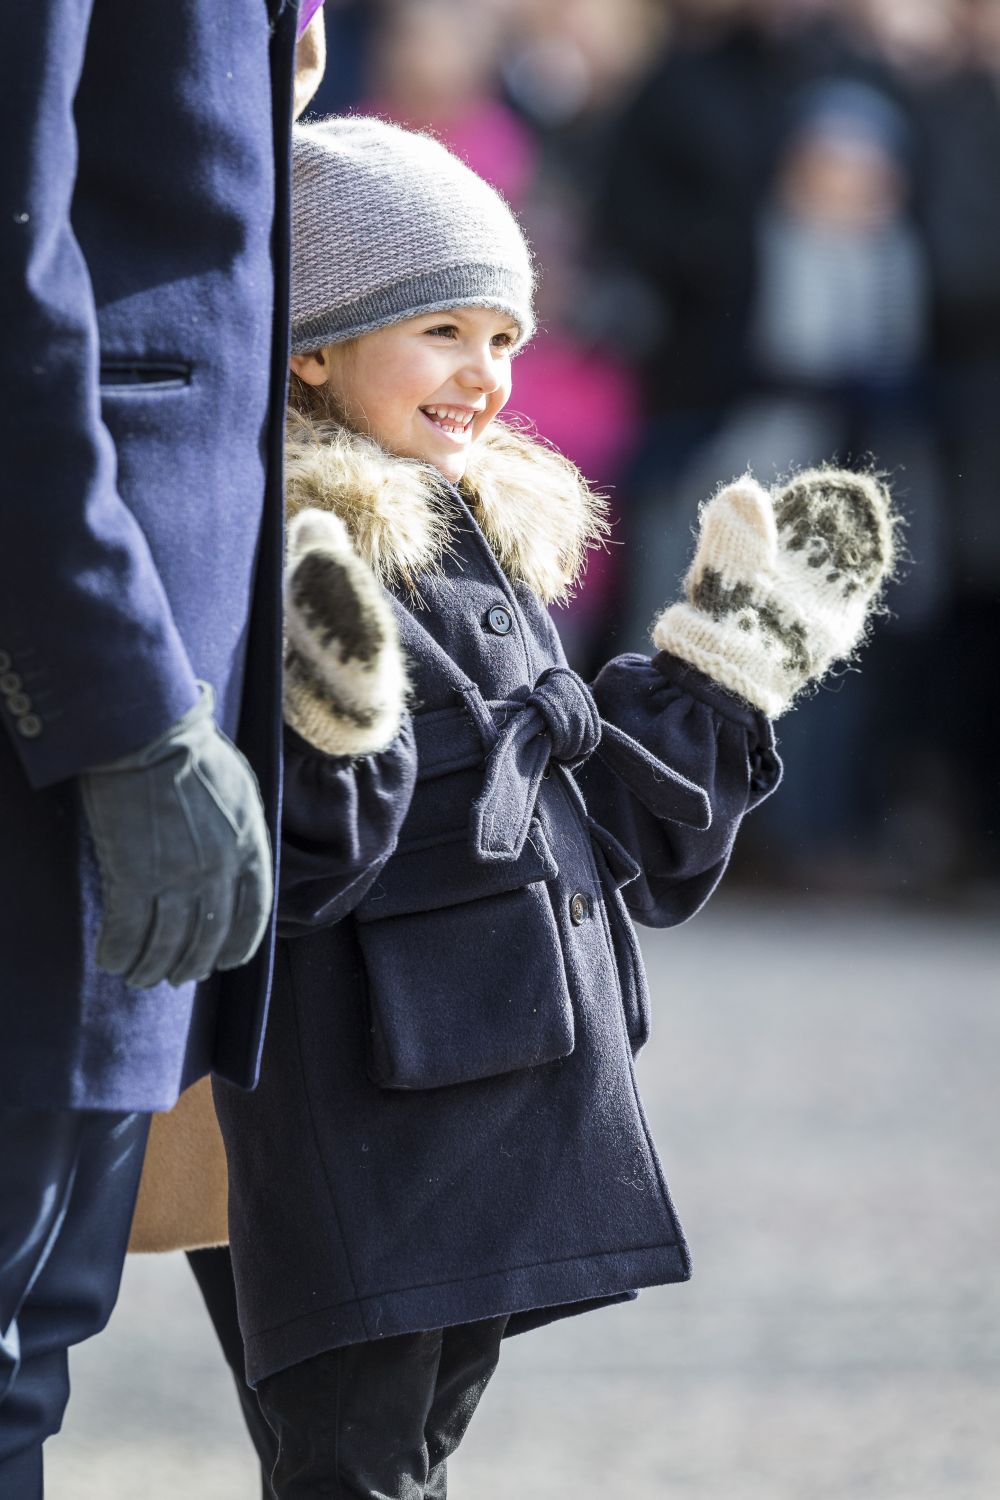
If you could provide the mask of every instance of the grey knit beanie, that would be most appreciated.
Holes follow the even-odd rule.
[[[435,139],[373,118],[331,117],[293,129],[292,287],[292,353],[308,352],[419,314],[461,306],[489,307],[509,315],[518,325],[521,344],[535,329],[532,307],[533,273],[529,250],[515,218],[499,194]]]

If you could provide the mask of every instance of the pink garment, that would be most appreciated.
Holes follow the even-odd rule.
[[[307,27],[313,16],[322,6],[325,0],[301,0],[297,28],[297,35],[301,36]]]
[[[597,488],[611,487],[612,512],[616,510],[614,489],[638,440],[639,390],[633,371],[606,353],[587,350],[559,331],[542,331],[515,359],[513,369],[513,393],[507,413],[524,415],[540,434],[574,462]],[[607,602],[617,567],[617,548],[610,551],[596,551],[589,554],[585,588],[574,608],[588,614],[601,610]]]
[[[534,174],[537,151],[531,134],[514,113],[499,100],[485,96],[476,100],[462,113],[452,118],[419,121],[407,119],[387,101],[376,99],[358,107],[360,113],[371,113],[397,124],[417,129],[429,129],[474,170],[515,205],[525,196]]]
[[[512,111],[498,100],[487,98],[481,100],[463,116],[440,127],[438,132],[444,142],[474,170],[515,205],[523,199],[530,186],[535,169],[537,150],[531,134]]]

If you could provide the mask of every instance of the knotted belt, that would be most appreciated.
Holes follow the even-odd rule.
[[[523,851],[541,781],[552,761],[572,771],[596,754],[655,816],[701,829],[709,828],[712,815],[705,791],[655,757],[628,734],[601,719],[592,694],[580,677],[567,666],[554,666],[543,672],[534,685],[515,698],[488,704],[471,683],[459,689],[479,743],[476,760],[486,751],[486,767],[482,790],[472,805],[469,828],[471,852],[479,863],[515,861]],[[418,716],[415,727],[422,760],[426,751],[432,760],[468,764],[468,750],[452,719],[450,725],[436,715]]]

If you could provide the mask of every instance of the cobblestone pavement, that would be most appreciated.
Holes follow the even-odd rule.
[[[643,937],[654,999],[654,1039],[639,1063],[643,1094],[697,1265],[692,1284],[644,1293],[636,1304],[596,1313],[512,1341],[451,1474],[454,1500],[971,1500],[1000,1497],[1000,1088],[1000,945],[991,919],[802,903],[754,904],[739,896],[720,901],[687,928]],[[110,1330],[74,1356],[75,1393],[64,1433],[50,1444],[48,1500],[254,1500],[259,1492],[228,1379],[182,1257],[131,1262]]]

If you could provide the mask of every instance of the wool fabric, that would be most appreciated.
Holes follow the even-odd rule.
[[[511,1315],[511,1334],[688,1274],[688,1256],[638,1096],[632,1057],[649,1031],[649,998],[630,915],[659,928],[685,920],[704,903],[724,870],[741,818],[773,789],[781,770],[764,716],[673,658],[624,655],[604,666],[590,691],[569,671],[545,603],[528,579],[551,591],[563,566],[573,568],[597,517],[586,495],[573,502],[546,446],[494,428],[478,445],[474,482],[414,491],[418,465],[380,451],[368,438],[296,423],[286,471],[292,513],[330,512],[344,522],[357,553],[387,579],[412,687],[412,709],[397,740],[378,755],[325,755],[286,726],[278,961],[260,1084],[254,1093],[219,1084],[215,1097],[228,1155],[232,1259],[251,1383],[338,1347]]]
[[[515,217],[497,192],[436,139],[369,117],[332,117],[296,127],[293,134],[292,352],[304,353],[369,332],[419,314],[463,306],[488,307],[509,315],[518,327],[517,344],[523,344],[534,331],[532,300],[534,277],[529,249]]]
[[[772,495],[748,475],[722,489],[702,508],[698,548],[685,582],[687,600],[667,607],[655,624],[652,638],[657,647],[686,661],[773,718],[786,711],[806,684],[819,681],[834,662],[849,659],[864,637],[870,616],[894,567],[896,518],[888,490],[869,474],[822,468],[804,471]]]
[[[314,747],[331,754],[365,755],[386,748],[398,735],[406,696],[406,673],[391,607],[373,575],[355,553],[343,522],[334,514],[313,508],[300,511],[289,523],[285,584],[285,644],[283,698],[284,720]]]

